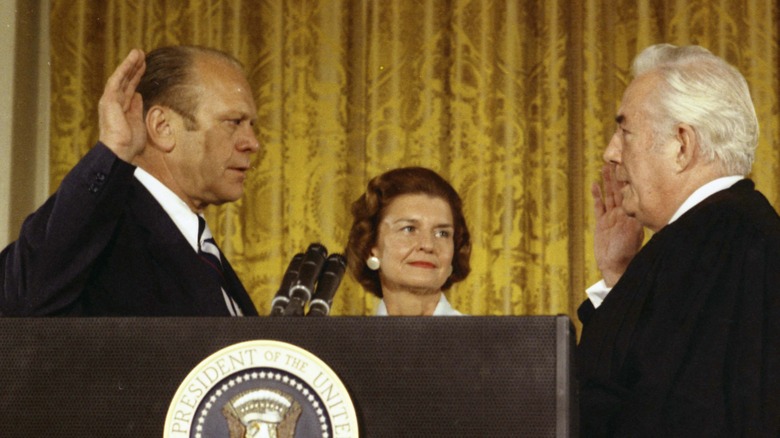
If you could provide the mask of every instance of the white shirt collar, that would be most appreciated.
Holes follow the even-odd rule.
[[[462,315],[460,312],[453,308],[446,298],[443,292],[440,296],[439,301],[434,311],[433,316],[457,316]],[[386,304],[385,304],[384,300],[380,300],[378,307],[377,307],[375,315],[378,316],[388,316]]]
[[[744,177],[740,175],[733,175],[716,179],[702,186],[689,196],[686,200],[678,209],[669,221],[670,224],[676,220],[689,210],[714,193],[727,189],[740,180],[744,179]]]
[[[462,315],[460,312],[453,308],[444,295],[445,294],[441,294],[439,302],[436,307],[434,311],[433,316],[458,316]]]
[[[147,189],[162,207],[169,216],[185,238],[196,252],[198,249],[198,215],[191,210],[187,204],[172,191],[153,176],[138,166],[134,173],[135,178]]]

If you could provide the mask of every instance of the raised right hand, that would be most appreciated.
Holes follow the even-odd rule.
[[[606,164],[602,167],[603,191],[598,183],[593,184],[591,190],[594,202],[594,210],[596,221],[596,226],[594,236],[594,253],[598,267],[608,287],[615,285],[627,268],[630,262],[641,247],[644,237],[644,228],[636,219],[627,215],[622,207],[621,185],[615,177],[615,164]]]
[[[137,86],[146,68],[144,52],[138,49],[133,49],[108,79],[98,105],[100,134],[99,139],[121,159],[127,162],[132,162],[135,157],[143,151],[146,141],[146,130],[143,118],[143,105],[141,96],[136,91]]]

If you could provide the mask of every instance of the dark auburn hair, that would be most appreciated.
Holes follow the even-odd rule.
[[[209,57],[229,63],[239,69],[243,69],[241,63],[231,55],[216,49],[198,46],[181,45],[161,47],[153,50],[146,55],[146,69],[137,87],[137,92],[142,95],[144,117],[151,107],[158,105],[169,107],[183,117],[188,130],[198,129],[195,117],[199,103],[198,92],[192,86],[197,84],[198,80],[194,66],[197,59],[205,59]]]
[[[367,290],[381,298],[383,296],[378,272],[370,270],[366,265],[366,261],[376,243],[378,235],[378,227],[384,215],[385,210],[396,197],[407,194],[423,194],[442,199],[450,206],[454,223],[454,252],[452,264],[453,271],[442,287],[443,291],[449,289],[451,285],[466,278],[470,271],[470,261],[471,247],[470,236],[462,209],[462,202],[458,194],[448,182],[434,171],[423,167],[405,167],[391,170],[370,180],[366,192],[352,204],[353,223],[350,231],[346,252],[349,270],[355,279]]]

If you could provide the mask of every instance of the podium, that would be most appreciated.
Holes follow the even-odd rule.
[[[171,318],[0,318],[0,435],[6,437],[52,436],[67,437],[162,437],[167,411],[177,389],[194,367],[213,353],[230,345],[253,340],[279,340],[304,349],[326,363],[340,377],[354,405],[361,437],[576,437],[578,427],[576,389],[573,366],[575,338],[571,323],[566,316],[470,317]]]

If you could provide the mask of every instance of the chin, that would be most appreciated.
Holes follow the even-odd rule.
[[[227,191],[219,196],[219,203],[221,204],[229,202],[234,202],[240,199],[243,195],[243,187],[239,190],[235,190]]]
[[[444,284],[440,282],[422,281],[417,282],[411,282],[406,284],[406,289],[416,295],[433,295],[437,294],[441,292],[441,286]]]
[[[638,210],[637,206],[629,202],[628,205],[624,199],[622,206],[622,209],[628,216],[635,217],[638,211]]]

